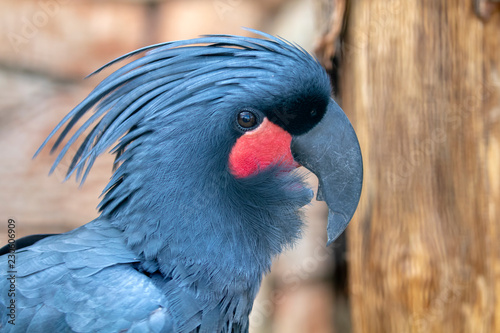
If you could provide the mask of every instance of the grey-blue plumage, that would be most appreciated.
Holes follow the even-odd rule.
[[[133,327],[142,327],[147,331],[155,332],[168,331],[169,316],[166,310],[167,300],[151,279],[133,268],[138,259],[131,251],[127,250],[119,231],[103,221],[97,220],[68,233],[46,238],[27,248],[19,250],[16,254],[15,292],[16,310],[15,326],[8,324],[6,314],[2,314],[2,331],[23,332],[116,332]],[[3,278],[1,284],[2,290],[8,290]],[[116,306],[117,300],[121,305]]]
[[[259,33],[268,39],[220,35],[156,45],[133,52],[116,60],[147,51],[144,56],[120,68],[99,84],[89,96],[66,116],[50,135],[40,149],[62,128],[53,148],[57,149],[77,122],[90,111],[95,110],[63,146],[53,166],[53,171],[77,139],[84,136],[68,170],[68,177],[74,173],[83,182],[97,157],[108,150],[116,154],[115,170],[110,182],[103,192],[99,218],[68,233],[47,237],[16,252],[16,326],[7,323],[6,306],[10,300],[4,292],[0,297],[1,331],[10,332],[243,332],[248,330],[248,317],[263,275],[269,270],[272,258],[299,239],[302,225],[300,208],[310,202],[312,192],[304,184],[300,172],[292,171],[279,160],[247,177],[235,177],[227,162],[236,141],[247,132],[235,123],[240,110],[251,110],[261,120],[265,118],[299,139],[325,117],[334,113],[347,119],[330,97],[329,79],[317,61],[303,50],[281,39]],[[338,210],[346,225],[354,211],[360,192],[360,154],[355,135],[345,132],[343,144],[354,152],[347,161],[340,159],[335,173],[354,175],[342,179],[341,200],[350,200],[349,211]],[[338,178],[332,172],[322,184],[323,191],[328,191]],[[7,274],[1,271],[0,290],[8,288]],[[8,264],[6,255],[0,257],[2,268]],[[328,147],[319,153],[322,157],[331,153]]]

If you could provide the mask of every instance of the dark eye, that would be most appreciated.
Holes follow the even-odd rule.
[[[239,126],[244,130],[248,130],[253,128],[258,124],[258,120],[256,115],[253,112],[245,110],[238,113],[237,120]]]
[[[317,114],[317,113],[316,109],[312,109],[310,112],[311,117],[315,117]]]

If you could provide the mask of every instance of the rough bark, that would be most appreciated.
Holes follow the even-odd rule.
[[[342,51],[343,58],[341,84],[343,108],[354,123],[364,156],[365,180],[361,202],[349,231],[350,290],[353,332],[500,332],[500,141],[500,15],[495,11],[486,22],[477,18],[471,0],[449,1],[383,0],[363,1],[348,1],[346,33]]]

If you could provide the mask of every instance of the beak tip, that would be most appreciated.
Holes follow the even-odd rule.
[[[328,237],[327,246],[331,245],[344,231],[347,227],[351,219],[351,217],[346,216],[342,213],[331,211],[333,210],[329,209],[328,218],[327,233]]]

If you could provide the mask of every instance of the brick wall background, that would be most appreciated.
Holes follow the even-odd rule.
[[[16,220],[17,237],[35,233],[56,233],[68,231],[97,217],[98,196],[111,176],[111,156],[103,156],[97,161],[85,184],[81,188],[72,179],[63,183],[68,162],[64,160],[51,177],[47,177],[54,156],[49,156],[49,149],[45,149],[36,159],[32,160],[33,154],[60,119],[89,93],[91,89],[111,71],[107,70],[84,81],[85,76],[117,56],[149,44],[165,41],[195,37],[201,34],[214,33],[248,34],[240,28],[244,26],[258,29],[287,38],[312,51],[318,35],[314,21],[316,4],[311,0],[171,0],[167,1],[69,0],[1,0],[0,5],[0,151],[2,158],[0,165],[0,217],[3,221],[0,230],[0,243],[6,243],[6,222],[9,217]],[[271,275],[266,278],[252,316],[252,332],[333,332],[336,317],[344,333],[349,325],[345,306],[335,308],[334,295],[329,279],[333,266],[332,249],[325,249],[325,207],[317,204],[308,213],[310,221],[303,241],[276,262]]]

